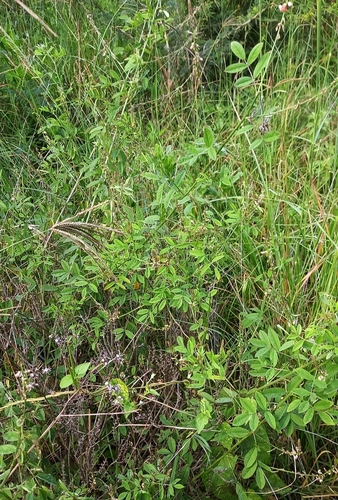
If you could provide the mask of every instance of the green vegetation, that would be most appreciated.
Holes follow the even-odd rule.
[[[29,1],[30,12],[16,2],[0,1],[0,97],[2,115],[0,141],[0,500],[94,499],[159,500],[217,499],[234,500],[324,498],[337,496],[338,455],[338,367],[337,130],[338,4],[304,3],[288,8],[265,2],[200,1],[162,0]]]

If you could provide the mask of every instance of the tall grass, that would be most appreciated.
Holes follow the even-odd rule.
[[[329,491],[335,493],[337,318],[337,121],[335,116],[337,51],[335,6],[324,7],[319,0],[315,16],[308,5],[295,5],[285,13],[261,1],[234,14],[231,5],[206,1],[196,6],[161,2],[125,3],[100,1],[78,5],[67,2],[31,2],[35,18],[17,5],[1,4],[0,92],[2,101],[0,180],[2,195],[0,202],[0,348],[2,352],[0,387],[3,444],[0,448],[0,494],[5,498],[206,498],[253,499],[264,493],[276,498],[322,498]],[[271,52],[264,71],[250,87],[237,86],[238,77],[225,71],[238,61],[231,49],[233,39],[241,43],[247,56],[254,45],[263,41],[263,53]],[[43,19],[58,37],[54,37],[37,18]]]

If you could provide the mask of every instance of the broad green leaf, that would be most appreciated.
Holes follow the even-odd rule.
[[[286,412],[287,406],[285,403],[276,409],[276,410],[274,414],[277,420],[280,420]],[[281,397],[283,397],[282,395]]]
[[[88,285],[89,289],[95,293],[99,292],[98,291],[98,290],[97,286],[93,283],[89,283]]]
[[[247,65],[244,63],[235,63],[230,65],[226,68],[226,72],[229,73],[233,74],[241,72],[247,68]]]
[[[212,130],[210,127],[206,126],[204,129],[204,133],[203,135],[204,139],[204,143],[207,148],[210,148],[214,143],[214,135]]]
[[[216,434],[213,440],[214,441],[221,443],[221,445],[227,449],[231,448],[233,440],[232,437],[229,436],[228,431],[230,428],[230,424],[223,422],[220,428],[220,432]]]
[[[269,426],[273,429],[276,429],[276,420],[274,416],[270,411],[266,411],[265,413],[264,411],[264,417]]]
[[[76,366],[75,369],[75,374],[77,378],[82,378],[86,373],[90,365],[90,362],[86,362]]]
[[[257,462],[255,462],[252,466],[248,467],[244,467],[242,471],[242,477],[243,479],[247,479],[253,476],[254,475],[257,468]]]
[[[208,416],[202,413],[198,413],[196,416],[195,420],[196,424],[196,429],[198,434],[204,429],[207,424],[208,424],[209,420]]]
[[[194,337],[189,337],[187,344],[187,349],[190,355],[193,355],[196,346],[196,342]]]
[[[176,489],[183,489],[186,487],[182,484],[178,484],[180,483],[176,484],[173,484],[173,487]],[[178,480],[174,480],[176,481],[180,481],[180,479],[176,479]]]
[[[89,283],[85,280],[78,280],[74,282],[73,285],[77,287],[81,287],[89,285],[87,284]]]
[[[246,424],[250,419],[250,414],[246,413],[241,413],[243,414],[238,415],[234,418],[233,423],[234,426],[239,427]]]
[[[1,473],[0,474],[0,481],[5,481],[9,474],[10,474],[11,470],[9,467],[8,469]]]
[[[249,421],[249,426],[252,431],[255,431],[259,425],[259,419],[257,415],[258,414],[252,414]]]
[[[299,427],[304,427],[305,425],[303,420],[298,414],[292,413],[291,414],[291,420]]]
[[[291,379],[287,385],[287,390],[288,392],[292,392],[295,388],[299,386],[302,381],[302,379],[300,376],[296,375]]]
[[[237,41],[233,41],[232,43],[231,41],[231,48],[232,52],[240,59],[245,61],[246,57],[245,51],[242,45],[238,42]]]
[[[271,344],[270,336],[263,330],[260,330],[259,333],[259,338],[264,342],[265,346],[270,348]]]
[[[235,87],[238,88],[244,88],[254,83],[254,81],[251,77],[247,76],[243,76],[243,77],[238,78],[235,83]]]
[[[252,130],[255,127],[252,125],[245,125],[245,126],[241,128],[237,131],[235,135],[238,136],[246,133]]]
[[[211,147],[207,149],[207,153],[210,159],[214,161],[215,161],[217,157],[217,153],[214,147]]]
[[[252,398],[241,398],[240,402],[243,412],[250,413],[255,413],[257,409],[257,405],[256,401]]]
[[[255,432],[250,434],[240,445],[243,457],[246,453],[254,447],[257,446],[259,450],[258,455],[258,459],[260,463],[270,464],[270,456],[271,448],[270,439],[268,433],[267,426],[261,424]]]
[[[300,339],[299,341],[295,342],[293,348],[292,347],[292,352],[296,352],[300,350],[303,346],[304,342],[304,339]]]
[[[57,486],[58,483],[56,478],[51,475],[51,474],[41,471],[36,473],[36,477],[37,477],[48,484],[53,486]]]
[[[152,495],[151,497],[150,493],[144,491],[140,491],[136,494],[135,499],[138,500],[152,500]]]
[[[60,384],[60,388],[63,389],[68,387],[73,384],[74,381],[72,376],[69,374],[68,374],[61,379]]]
[[[8,431],[3,434],[3,439],[6,441],[15,442],[19,440],[20,436],[19,432],[17,431]]]
[[[268,330],[268,336],[271,343],[271,344],[277,352],[279,352],[281,347],[279,337],[278,335],[273,329],[269,327]],[[267,132],[264,137],[264,142],[265,140],[265,139],[268,134]]]
[[[236,493],[237,495],[236,500],[249,500],[249,497],[247,496],[245,491],[242,486],[239,482],[237,482],[236,487]]]
[[[256,149],[258,147],[262,144],[263,140],[262,138],[257,138],[257,139],[253,141],[250,145],[249,149],[252,150]]]
[[[260,58],[254,70],[253,76],[256,78],[264,71],[269,64],[270,62],[271,51],[266,53]]]
[[[176,449],[176,443],[173,437],[169,437],[168,440],[168,444],[167,442],[169,450],[173,453],[175,453]]]
[[[212,395],[204,391],[199,391],[199,396],[203,398],[212,403],[216,402],[215,401]],[[211,409],[213,408],[208,408],[209,411],[213,410]]]
[[[327,410],[333,406],[333,402],[328,400],[318,400],[313,406],[314,410],[317,411]]]
[[[306,400],[307,401],[302,401],[298,408],[298,413],[304,413],[308,410],[310,406],[310,402]]]
[[[8,488],[3,488],[2,486],[0,493],[0,499],[3,500],[12,500],[13,496],[12,495],[12,491]],[[1,474],[0,476],[0,480],[4,480],[11,471],[9,468],[8,470]]]
[[[276,373],[276,369],[272,368],[271,368],[266,371],[265,376],[266,380],[269,381],[274,378],[277,372]]]
[[[289,404],[287,408],[287,412],[289,413],[296,409],[299,405],[301,402],[301,400],[300,399],[296,399],[294,400]]]
[[[313,382],[316,387],[317,388],[321,390],[325,390],[327,388],[327,384],[325,380],[319,379],[314,379],[314,381]]]
[[[267,401],[265,397],[262,393],[258,392],[255,393],[255,398],[257,402],[259,407],[263,410],[266,410],[267,408]]]
[[[263,141],[266,143],[271,143],[276,141],[280,138],[280,134],[278,132],[274,131],[270,131],[270,132],[265,133],[263,137]]]
[[[288,349],[294,345],[294,341],[292,340],[290,340],[286,342],[281,346],[280,351],[283,351]]]
[[[255,477],[258,488],[261,490],[264,488],[266,480],[265,479],[265,475],[261,467],[258,467],[256,471]]]
[[[291,417],[290,418],[290,413],[286,413],[288,414],[283,415],[279,422],[279,425],[281,429],[285,429],[289,424]]]
[[[258,58],[261,52],[263,45],[262,41],[255,46],[251,50],[247,60],[247,64],[250,65]]]
[[[211,263],[213,264],[225,258],[226,256],[226,254],[222,253],[217,254],[212,260]]]
[[[293,390],[293,394],[298,396],[303,399],[305,398],[309,398],[311,395],[314,396],[314,394],[306,389],[303,388],[303,387],[299,387]]]
[[[158,181],[159,179],[159,178],[158,174],[157,174],[150,172],[146,172],[141,174],[142,176],[143,177],[147,179],[152,180]]]
[[[5,445],[0,445],[0,455],[3,455],[15,453],[17,449],[17,447],[13,445],[9,444],[3,444]]]
[[[144,223],[150,225],[151,225],[158,222],[160,218],[159,215],[152,215],[150,216],[149,216],[144,219]]]
[[[328,413],[324,412],[318,412],[318,414],[321,419],[325,424],[330,425],[335,425],[335,423],[334,421]]]
[[[250,431],[244,428],[240,427],[233,427],[235,428],[230,428],[228,431],[228,435],[234,438],[243,438],[247,436],[250,432]]]
[[[248,451],[244,457],[244,464],[246,468],[251,467],[257,460],[258,452],[258,448],[259,447],[255,446]]]
[[[312,421],[314,415],[314,411],[313,407],[310,407],[307,411],[303,417],[303,420],[305,425]]]
[[[264,394],[264,396],[268,399],[274,399],[279,402],[284,396],[285,394],[285,390],[280,387],[270,387],[269,389],[265,389]]]
[[[287,437],[289,437],[294,433],[295,427],[294,423],[293,423],[290,418],[290,420],[288,424],[285,429],[285,433]]]
[[[278,355],[275,349],[271,349],[269,358],[270,358],[271,363],[273,367],[277,367],[276,366],[278,362]]]
[[[199,389],[204,387],[206,380],[205,376],[203,374],[199,373],[194,373],[196,374],[192,375],[190,380],[192,381],[191,383],[187,384],[187,387],[190,388]]]

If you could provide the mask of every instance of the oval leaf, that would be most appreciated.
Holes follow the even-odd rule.
[[[230,428],[228,431],[228,435],[234,438],[243,438],[247,436],[250,432],[250,431],[244,428],[240,427],[236,428]]]
[[[17,448],[16,446],[10,444],[6,444],[4,445],[0,445],[0,455],[3,455],[15,453]]]
[[[252,414],[250,419],[249,422],[249,426],[252,431],[255,431],[259,425],[259,419],[257,415],[258,414]]]
[[[210,159],[214,160],[215,161],[217,157],[217,153],[214,147],[210,147],[209,149],[208,147],[207,153]]]
[[[208,416],[204,414],[200,413],[196,415],[195,423],[196,421],[196,429],[198,434],[202,433],[201,432],[205,427],[208,424],[209,420]]]
[[[259,139],[254,140],[251,144],[249,148],[251,150],[253,150],[260,146],[261,143],[262,145],[263,139],[261,138],[257,138]]]
[[[326,410],[333,406],[333,402],[329,400],[320,400],[316,402],[313,407],[314,407],[314,410],[319,411]]]
[[[254,78],[257,78],[266,68],[270,62],[271,56],[271,52],[268,52],[264,54],[258,62],[254,70],[254,75],[253,73]]]
[[[240,59],[245,61],[246,57],[245,51],[242,45],[238,42],[237,41],[233,41],[232,43],[231,41],[231,48],[232,52]]]
[[[250,467],[244,467],[242,471],[242,477],[243,479],[247,479],[253,476],[257,468],[257,462],[256,462]]]
[[[257,485],[260,490],[261,490],[264,488],[265,484],[265,476],[263,470],[260,468],[262,467],[258,467],[256,471],[256,475],[255,476]]]
[[[257,406],[256,401],[252,398],[241,398],[240,402],[242,407],[243,412],[250,413],[255,413],[257,408]]]
[[[20,434],[16,431],[8,431],[3,434],[3,439],[7,441],[17,442],[20,438]]]
[[[297,372],[303,379],[308,380],[313,380],[314,378],[314,376],[308,371],[304,369],[299,367],[300,368],[296,368],[295,372]]]
[[[60,382],[60,388],[63,389],[68,387],[73,384],[73,378],[70,374],[63,377]]]
[[[294,400],[288,405],[287,410],[288,413],[291,412],[297,408],[301,402],[301,400],[297,399]]]
[[[314,411],[313,407],[310,407],[305,414],[303,418],[304,424],[307,424],[312,421],[314,415]]]
[[[250,414],[244,413],[236,416],[233,421],[233,425],[236,426],[240,427],[240,426],[244,425],[248,422],[250,418]]]
[[[144,223],[150,225],[158,222],[160,218],[159,215],[153,215],[149,216],[144,219]]]
[[[236,64],[232,64],[227,67],[226,70],[227,73],[238,73],[246,69],[247,67],[248,66],[244,63],[234,63]]]
[[[214,136],[213,132],[210,127],[205,127],[204,130],[204,143],[207,148],[210,148],[214,143]]]
[[[262,41],[255,46],[253,48],[250,52],[247,62],[250,66],[259,56],[261,52],[263,45]]]
[[[274,142],[279,139],[280,136],[278,132],[274,131],[270,131],[272,132],[266,132],[268,133],[264,134],[264,139],[263,137],[264,142],[269,143],[270,143]]]
[[[291,420],[299,427],[304,427],[305,425],[303,420],[299,415],[292,413],[291,416]]]
[[[75,373],[77,378],[82,378],[86,373],[90,365],[90,362],[86,362],[76,366],[75,369]]]
[[[271,412],[267,411],[264,414],[265,419],[268,424],[272,429],[276,429],[276,420],[274,416]]]
[[[173,437],[169,437],[168,442],[168,446],[169,450],[173,453],[175,453],[176,449],[176,443]]]
[[[238,88],[243,88],[248,86],[255,82],[254,81],[251,77],[245,76],[244,77],[240,77],[235,83],[235,87]]]
[[[258,448],[256,446],[252,448],[251,448],[245,456],[244,459],[244,463],[245,467],[249,468],[250,467],[257,461],[258,452]]]
[[[257,400],[258,405],[262,410],[266,410],[267,408],[267,401],[264,395],[259,392],[256,392],[255,396],[256,402]]]
[[[255,127],[252,125],[245,125],[245,126],[241,128],[237,131],[235,135],[237,136],[247,133],[249,131],[250,131]]]
[[[335,423],[329,414],[325,412],[318,412],[319,416],[324,423],[328,425],[335,425]]]

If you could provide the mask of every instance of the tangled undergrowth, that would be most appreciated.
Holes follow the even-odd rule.
[[[0,90],[3,116],[0,143],[0,351],[0,499],[122,499],[132,500],[205,498],[233,500],[325,498],[337,496],[337,359],[337,130],[336,107],[337,81],[337,5],[303,5],[241,4],[235,12],[228,2],[203,1],[200,5],[162,2],[45,2],[33,1],[28,5],[0,3],[4,21],[0,28]]]

